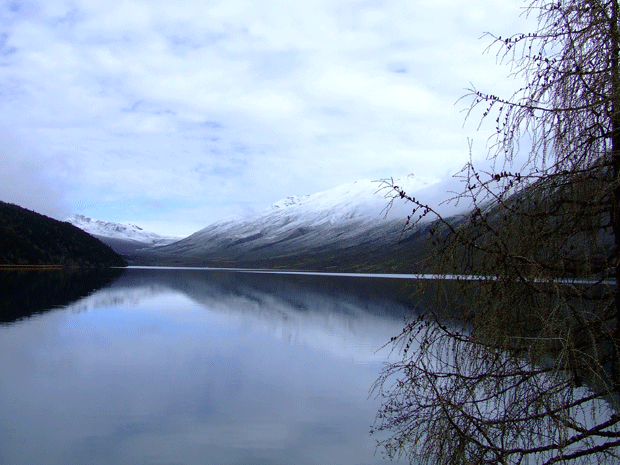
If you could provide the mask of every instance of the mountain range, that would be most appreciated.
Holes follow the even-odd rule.
[[[93,220],[80,216],[73,216],[68,221],[94,235],[121,254],[133,265],[200,266],[338,271],[414,272],[412,258],[422,253],[418,239],[425,232],[418,228],[415,232],[404,230],[406,219],[412,208],[402,201],[389,204],[393,191],[380,183],[364,180],[345,184],[329,190],[309,195],[287,197],[273,204],[263,212],[249,216],[228,218],[214,223],[184,239],[159,236],[145,231],[134,225],[123,225]],[[409,192],[428,190],[428,185],[411,176],[396,181]]]
[[[125,224],[92,219],[83,215],[75,214],[68,217],[65,221],[79,228],[100,240],[118,253],[126,255],[134,253],[137,249],[165,245],[178,241],[182,237],[170,236],[164,236],[151,232],[146,231],[142,228],[134,224]]]

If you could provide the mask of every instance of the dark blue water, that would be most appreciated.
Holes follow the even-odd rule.
[[[368,435],[380,401],[367,396],[390,350],[378,350],[402,329],[407,291],[406,281],[364,278],[252,275],[245,273],[166,270],[128,270],[113,276],[61,276],[59,271],[19,274],[3,273],[3,289],[13,289],[2,296],[5,317],[0,329],[0,462],[5,465],[30,464],[367,464],[390,463],[374,452],[376,438]]]

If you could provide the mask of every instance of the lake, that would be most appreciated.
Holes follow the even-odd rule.
[[[0,463],[7,465],[42,463],[48,465],[73,463],[88,464],[370,464],[391,463],[375,452],[376,437],[368,435],[380,402],[368,394],[390,352],[389,348],[379,349],[403,328],[404,317],[409,314],[409,280],[367,277],[255,273],[216,270],[126,269],[84,273],[60,271],[0,272],[0,373]]]

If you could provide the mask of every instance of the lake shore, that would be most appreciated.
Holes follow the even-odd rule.
[[[57,270],[63,269],[63,265],[28,265],[6,264],[0,264],[0,270],[54,270],[59,269]]]

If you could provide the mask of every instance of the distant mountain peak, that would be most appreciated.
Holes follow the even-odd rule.
[[[92,219],[80,214],[74,214],[67,218],[66,221],[94,236],[107,238],[127,240],[143,243],[147,246],[153,246],[166,245],[177,241],[182,238],[173,236],[164,236],[151,232],[146,231],[142,228],[134,224],[129,223],[125,224]]]

